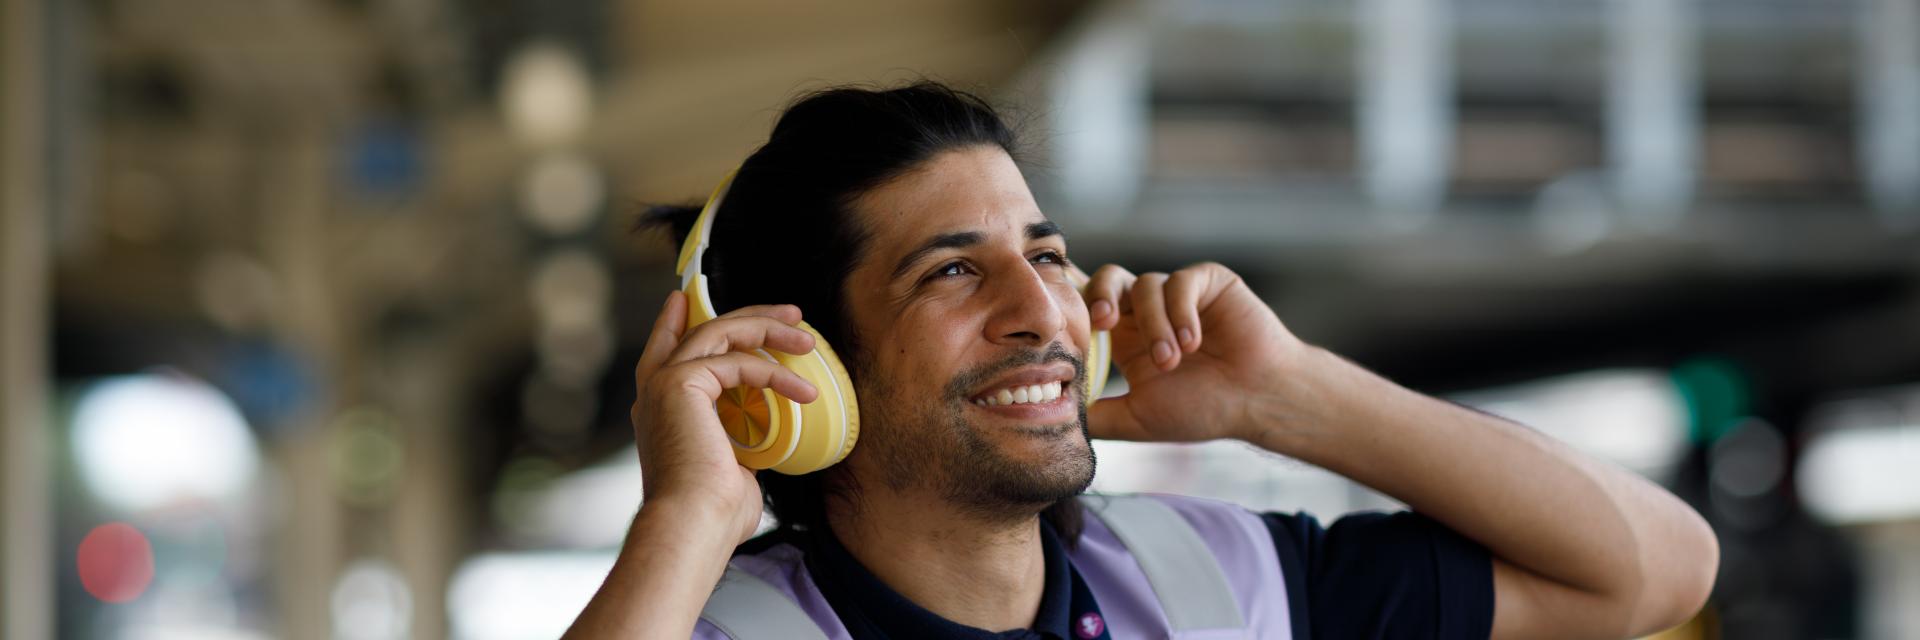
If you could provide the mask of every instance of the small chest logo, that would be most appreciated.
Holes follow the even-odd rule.
[[[1105,628],[1103,618],[1096,612],[1087,612],[1078,618],[1075,629],[1076,635],[1083,640],[1090,640],[1100,636]]]

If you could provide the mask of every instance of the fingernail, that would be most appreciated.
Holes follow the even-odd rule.
[[[1153,348],[1154,358],[1156,362],[1164,363],[1170,361],[1173,356],[1173,347],[1165,340],[1156,341]]]
[[[1191,329],[1187,328],[1182,328],[1178,330],[1178,336],[1179,342],[1183,345],[1190,345],[1193,341],[1193,333]]]
[[[1103,300],[1099,300],[1094,303],[1091,309],[1092,318],[1102,318],[1111,313],[1112,305],[1109,301]]]

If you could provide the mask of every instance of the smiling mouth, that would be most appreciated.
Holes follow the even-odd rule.
[[[1044,404],[1060,398],[1064,392],[1063,380],[1031,385],[1022,385],[1005,388],[976,397],[972,401],[974,405],[985,407],[1037,404]]]
[[[945,389],[954,400],[981,408],[1003,417],[1041,418],[1052,415],[1057,407],[1067,404],[1081,392],[1075,386],[1084,376],[1081,360],[1065,349],[1063,343],[1055,342],[1043,350],[1031,350],[1010,354],[991,364],[969,369],[956,374]]]

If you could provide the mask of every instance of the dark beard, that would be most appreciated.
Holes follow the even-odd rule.
[[[1067,361],[1075,367],[1073,394],[1084,394],[1085,371],[1083,362],[1056,343],[1044,351],[1026,351],[955,376],[935,403],[915,403],[881,376],[859,376],[862,419],[863,429],[856,451],[864,448],[866,458],[873,460],[882,481],[891,491],[927,490],[978,516],[997,519],[1029,517],[1056,501],[1082,493],[1091,483],[1096,463],[1089,439],[1085,404],[1080,404],[1076,422],[1035,427],[1022,437],[1046,438],[1059,444],[1058,457],[1041,464],[1022,463],[1003,454],[965,418],[967,395],[982,383],[1015,368],[1050,361]],[[1062,437],[1072,431],[1080,432],[1078,442]]]

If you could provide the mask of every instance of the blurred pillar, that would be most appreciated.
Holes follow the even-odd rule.
[[[324,118],[310,114],[287,115],[273,135],[261,136],[257,153],[268,161],[261,173],[268,186],[259,190],[260,242],[274,271],[282,276],[285,303],[275,316],[276,336],[309,359],[326,389],[348,389],[340,373],[353,365],[342,361],[345,352],[338,319],[345,316],[330,285],[332,239],[327,227],[331,144]],[[298,417],[272,451],[276,463],[285,470],[285,495],[290,504],[274,547],[271,575],[280,627],[274,636],[296,640],[322,640],[333,637],[328,597],[344,565],[344,511],[337,494],[330,447],[332,419],[342,404],[336,394],[329,394],[308,414]]]
[[[0,637],[29,640],[52,637],[55,600],[55,551],[52,536],[51,472],[48,414],[48,319],[50,315],[47,188],[47,86],[45,46],[46,6],[39,0],[0,0],[0,159],[0,459],[0,563]]]
[[[1051,106],[1050,157],[1060,196],[1080,219],[1094,224],[1123,222],[1131,213],[1146,173],[1150,126],[1150,37],[1146,7],[1137,0],[1109,0],[1091,12],[1062,40],[1064,53],[1047,84]]]
[[[456,416],[459,399],[457,355],[464,352],[455,342],[438,340],[389,348],[384,369],[393,372],[386,396],[402,425],[406,463],[389,518],[394,563],[408,582],[412,596],[409,638],[448,638],[446,595],[455,566],[467,550],[462,523],[468,522],[459,485],[460,456],[467,453]]]
[[[1417,227],[1427,223],[1443,204],[1450,172],[1454,111],[1451,3],[1446,0],[1363,0],[1356,5],[1359,36],[1357,93],[1356,98],[1360,169],[1366,192],[1384,221],[1396,227]]]
[[[1611,16],[1608,38],[1607,139],[1609,163],[1614,175],[1616,191],[1628,219],[1648,229],[1673,228],[1689,207],[1693,196],[1699,144],[1699,86],[1694,3],[1688,0],[1615,0],[1609,4]]]
[[[1856,83],[1859,124],[1856,128],[1857,148],[1869,199],[1889,226],[1908,230],[1920,225],[1920,0],[1865,0],[1859,4],[1860,33]]]

